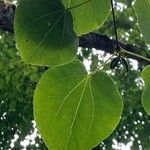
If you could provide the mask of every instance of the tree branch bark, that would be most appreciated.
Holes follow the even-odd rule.
[[[79,46],[85,48],[95,48],[95,49],[104,51],[104,52],[112,54],[115,51],[117,43],[116,40],[112,39],[111,39],[106,35],[99,34],[95,33],[88,33],[90,34],[83,35],[79,37]],[[15,5],[9,2],[5,2],[5,0],[0,0],[0,29],[14,33],[14,28],[13,23],[14,25],[14,19],[16,7]],[[125,44],[121,42],[119,42],[120,46],[124,49],[130,52],[132,52],[140,55],[141,51],[141,48],[136,46],[134,46],[131,44]],[[144,62],[146,61],[136,56],[131,55],[127,54],[125,54],[126,57],[134,59],[140,62]],[[150,56],[145,56],[149,58]],[[147,63],[149,63],[148,61]]]
[[[15,10],[16,6],[14,4],[7,2],[3,1],[5,0],[0,0],[0,29],[11,32],[13,32],[13,26],[14,18]]]

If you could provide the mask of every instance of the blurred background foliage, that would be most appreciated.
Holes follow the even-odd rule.
[[[14,38],[14,34],[9,33],[1,30],[0,33],[0,150],[11,150],[9,149],[18,150],[47,150],[47,149],[36,129],[33,114],[33,95],[35,87],[41,76],[47,68],[45,67],[39,67],[25,64],[17,51]],[[95,146],[94,150],[128,149],[137,150],[150,150],[150,117],[145,112],[141,104],[141,100],[140,99],[143,88],[143,82],[140,76],[140,71],[147,65],[142,62],[137,62],[130,59],[127,59],[129,66],[129,72],[126,72],[125,68],[121,64],[113,70],[109,69],[110,62],[103,69],[111,75],[118,87],[124,102],[124,108],[120,122],[117,128],[109,137],[96,147]],[[137,26],[137,19],[134,12],[133,5],[134,0],[115,0],[116,12],[116,16],[119,40],[125,43],[129,43],[133,45],[137,45],[143,49],[139,52],[144,56],[150,56],[149,45],[146,45]],[[91,70],[95,69],[98,65],[102,64],[109,56],[100,50],[86,49],[81,49],[78,53],[78,58],[84,62],[91,64]],[[111,14],[108,19],[100,29],[95,32],[107,35],[115,39],[112,18]]]

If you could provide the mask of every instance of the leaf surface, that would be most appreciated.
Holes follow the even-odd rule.
[[[17,8],[15,20],[15,31],[17,46],[18,49],[21,54],[22,58],[26,63],[30,63],[32,64],[49,66],[61,64],[65,63],[72,59],[75,56],[77,47],[77,43],[75,33],[73,32],[72,19],[70,12],[65,10],[65,9],[62,3],[58,0],[20,0]]]
[[[96,29],[97,29],[103,24],[107,17],[109,13],[110,9],[110,1],[108,0],[62,0],[63,4],[64,4],[66,9],[67,9],[72,12],[71,13],[73,17],[73,20],[74,30],[78,36],[84,34],[91,32]]]
[[[105,73],[99,70],[96,74],[87,75],[85,68],[82,63],[76,60],[69,63],[65,65],[52,68],[47,71],[43,76],[39,82],[35,91],[34,100],[34,114],[37,125],[38,128],[42,137],[49,149],[54,150],[59,150],[57,149],[66,150],[89,150],[101,142],[113,132],[119,122],[122,110],[122,100],[116,87],[110,77]]]
[[[136,0],[135,5],[134,5],[138,20],[138,24],[141,31],[144,37],[145,41],[149,44],[150,44],[150,0]]]
[[[144,90],[142,96],[142,103],[144,108],[146,112],[150,115],[150,66],[148,66],[143,70],[142,75],[142,77],[144,81],[145,85]]]

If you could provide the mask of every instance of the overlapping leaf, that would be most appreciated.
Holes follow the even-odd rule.
[[[146,41],[146,42],[150,44],[150,0],[136,0],[135,5],[135,10],[137,15],[139,27]]]
[[[142,77],[144,81],[145,85],[143,94],[142,95],[142,103],[144,108],[146,112],[150,115],[150,66],[148,66],[143,70],[142,74]]]
[[[15,22],[15,31],[17,46],[19,50],[24,61],[27,63],[50,66],[68,62],[70,60],[75,56],[77,46],[76,37],[73,31],[72,20],[71,13],[66,10],[65,9],[62,3],[58,0],[21,0],[19,1],[19,5],[17,8]]]
[[[101,71],[88,75],[82,63],[76,60],[69,63],[65,65],[52,68],[47,71],[43,76],[37,86],[34,97],[34,114],[37,125],[38,128],[42,137],[49,149],[54,150],[59,150],[57,149],[66,150],[89,150],[105,139],[106,137],[110,135],[117,125],[119,121],[122,110],[122,101],[118,91],[116,87],[113,82],[107,74]]]
[[[91,32],[92,31],[95,29],[99,28],[104,22],[106,19],[109,13],[110,9],[110,1],[108,0],[62,0],[63,3],[68,10],[70,10],[73,17],[73,20],[74,30],[78,36],[79,35],[80,35]]]

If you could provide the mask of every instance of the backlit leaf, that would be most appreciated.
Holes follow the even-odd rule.
[[[135,9],[137,16],[138,20],[138,24],[141,31],[146,41],[146,42],[150,44],[150,0],[136,0],[135,5]]]
[[[76,60],[69,63],[65,65],[52,68],[47,71],[43,76],[39,82],[35,91],[34,100],[34,114],[38,129],[43,139],[50,150],[89,150],[101,142],[113,132],[119,122],[122,110],[122,100],[116,87],[110,77],[106,73],[99,71],[93,74],[87,75],[85,68],[82,63]]]
[[[88,33],[98,28],[103,24],[107,17],[109,13],[110,9],[110,1],[108,0],[62,0],[63,3],[68,10],[71,11],[73,18],[74,31],[75,31],[77,35],[81,35],[87,33]]]
[[[143,70],[142,74],[142,77],[144,81],[145,85],[143,94],[142,95],[142,103],[144,108],[146,112],[150,115],[150,66],[148,66]]]
[[[20,52],[23,59],[26,63],[49,66],[54,65],[65,63],[72,59],[73,59],[74,55],[75,57],[77,45],[76,37],[73,31],[72,22],[72,18],[70,12],[66,10],[65,9],[62,3],[58,0],[21,0],[19,1],[19,5],[17,8],[15,20],[15,31],[17,46]]]

